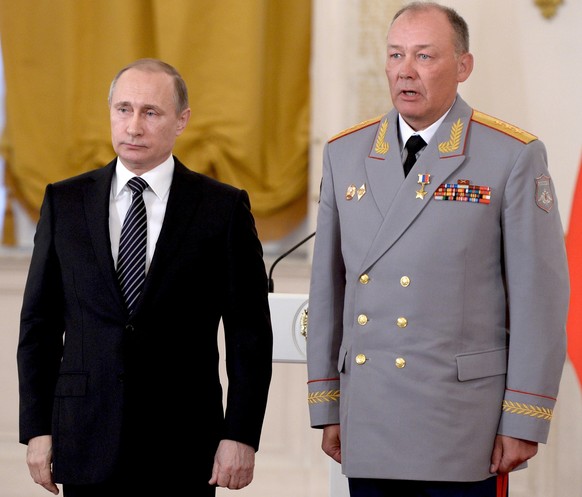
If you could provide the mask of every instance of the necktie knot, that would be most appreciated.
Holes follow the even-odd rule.
[[[406,144],[406,148],[409,156],[412,155],[416,155],[420,149],[424,147],[426,144],[422,137],[419,135],[412,135],[408,140]]]
[[[404,163],[404,169],[405,177],[409,173],[412,167],[416,161],[416,154],[427,144],[420,135],[413,135],[407,140],[405,147],[407,151],[407,156]]]
[[[148,187],[148,183],[142,178],[138,176],[134,176],[127,182],[127,186],[132,190],[133,195],[138,195],[142,193]]]

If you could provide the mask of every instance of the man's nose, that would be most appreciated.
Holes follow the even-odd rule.
[[[400,64],[398,74],[399,78],[405,79],[410,78],[414,75],[415,71],[414,64],[414,60],[408,57],[405,57]]]
[[[127,128],[127,133],[133,136],[140,135],[142,132],[142,127],[140,114],[136,113],[131,118],[128,123]]]

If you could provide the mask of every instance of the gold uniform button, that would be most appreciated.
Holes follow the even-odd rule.
[[[359,279],[360,283],[366,285],[368,283],[370,279],[368,275],[366,274],[362,274]]]
[[[410,278],[407,276],[402,276],[400,280],[400,283],[402,287],[408,287],[410,284]]]
[[[395,360],[395,366],[400,369],[404,368],[406,364],[406,362],[404,358],[403,358],[400,357]]]
[[[366,357],[364,354],[358,354],[355,359],[356,364],[361,365],[365,363],[367,358]]]
[[[364,325],[366,325],[368,321],[368,317],[364,314],[360,314],[357,319],[358,323],[363,326]]]
[[[401,328],[405,328],[407,326],[408,322],[406,318],[404,317],[399,317],[396,322],[397,326]]]

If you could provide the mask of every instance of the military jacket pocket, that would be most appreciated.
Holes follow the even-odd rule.
[[[506,346],[502,348],[456,355],[458,381],[465,381],[492,376],[506,374],[507,370],[507,356],[508,350]]]

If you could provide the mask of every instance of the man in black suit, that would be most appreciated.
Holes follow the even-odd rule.
[[[272,334],[265,267],[247,193],[187,169],[172,152],[176,140],[188,123],[191,112],[185,83],[173,67],[157,59],[140,59],[123,68],[112,81],[109,98],[112,141],[117,157],[105,167],[46,186],[23,303],[17,356],[20,392],[20,442],[27,445],[27,463],[33,480],[56,495],[62,483],[65,497],[143,495],[180,495],[214,496],[216,486],[239,490],[251,482],[263,423],[272,368]],[[147,216],[146,278],[133,310],[127,309],[116,271],[122,225],[131,202],[131,191],[126,184],[135,175],[148,182],[143,194]],[[223,322],[228,384],[225,409],[219,371],[218,333]]]

